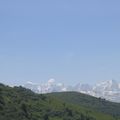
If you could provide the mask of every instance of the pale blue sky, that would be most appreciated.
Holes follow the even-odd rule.
[[[62,82],[66,84],[74,84],[79,82],[86,83],[96,83],[97,81],[113,79],[120,81],[120,0],[18,0],[1,0],[0,3],[0,82],[12,84],[22,84],[27,81],[32,81],[38,83],[46,81],[51,78],[55,78],[58,82]]]

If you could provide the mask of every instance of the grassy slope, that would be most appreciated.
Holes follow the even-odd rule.
[[[109,115],[108,115],[98,112],[93,111],[87,108],[79,106],[69,104],[61,101],[56,98],[46,95],[39,95],[34,93],[29,90],[19,87],[12,88],[2,85],[0,85],[0,120],[117,120]]]
[[[87,95],[76,92],[62,92],[58,93],[54,93],[48,94],[48,95],[62,100],[68,103],[71,103],[72,104],[81,106],[93,109],[94,110],[102,112],[108,114],[115,116],[116,116],[120,117],[120,105],[119,103],[115,103],[104,100],[106,99],[97,98]]]

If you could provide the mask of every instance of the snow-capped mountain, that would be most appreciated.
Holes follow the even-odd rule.
[[[92,86],[91,86],[88,84],[84,84],[78,83],[80,84],[75,85],[74,89],[78,91],[87,91],[85,92],[90,91],[92,90]]]
[[[108,81],[104,81],[100,83],[99,83],[94,86],[92,92],[93,90],[94,96],[99,97],[105,98],[105,99],[117,102],[120,102],[120,90],[119,83],[117,81],[113,80],[106,80]]]
[[[82,92],[80,93],[90,94],[92,90],[92,86],[91,86],[88,84],[83,84],[79,83],[73,87],[73,91]]]
[[[93,89],[97,91],[98,90],[99,91],[101,90],[104,91],[102,90],[107,91],[114,91],[119,90],[119,84],[114,80],[106,80],[108,81],[104,81],[100,83],[96,84],[96,85]]]
[[[111,101],[116,102],[120,102],[120,83],[116,82],[118,81],[113,80],[109,80],[101,82],[93,86],[92,86],[88,84],[80,84],[82,83],[77,84],[74,86],[66,86],[62,83],[55,83],[57,82],[53,79],[51,79],[46,82],[47,83],[41,84],[36,84],[31,82],[27,82],[24,86],[24,87],[28,88],[37,93],[49,93],[54,92],[71,91],[75,91],[80,92],[86,94],[92,95],[92,96],[104,98]]]
[[[37,93],[49,93],[54,92],[67,91],[67,88],[63,85],[65,84],[60,83],[56,83],[54,79],[51,79],[46,82],[48,83],[40,84],[36,84],[31,82],[27,82],[24,86],[23,84],[23,87],[28,88]]]

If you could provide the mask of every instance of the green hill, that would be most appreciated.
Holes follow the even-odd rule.
[[[42,95],[36,94],[29,90],[22,87],[16,87],[12,88],[7,86],[5,86],[2,84],[0,84],[0,120],[120,120],[120,119],[113,118],[111,115],[105,114],[101,112],[96,112],[95,110],[91,110],[91,108],[84,107],[80,105],[78,106],[63,101],[51,95]]]
[[[65,102],[73,104],[79,106],[81,106],[95,110],[103,113],[110,114],[110,115],[120,117],[120,103],[116,103],[108,101],[104,99],[94,97],[84,94],[76,92],[62,92],[58,93],[51,93],[47,95],[50,96],[63,100]]]

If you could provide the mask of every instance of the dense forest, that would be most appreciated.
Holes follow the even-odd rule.
[[[110,112],[100,110],[96,110],[97,106],[96,108],[90,106],[92,106],[93,105],[89,105],[87,108],[88,104],[86,106],[81,104],[78,104],[77,101],[71,102],[60,97],[57,97],[56,94],[60,94],[61,93],[49,94],[36,94],[30,90],[22,87],[15,87],[11,88],[11,87],[0,84],[0,120],[120,120],[119,117],[120,117],[118,113],[119,113],[118,108],[116,108],[116,111],[112,111],[117,114],[110,114]],[[96,99],[96,101],[92,101],[94,105],[95,103],[96,105],[97,101],[101,101],[101,99]],[[86,98],[88,99],[89,104],[90,104],[92,103],[90,101],[91,97]],[[69,96],[73,96],[73,93],[69,93]],[[78,98],[82,95],[80,94],[75,97],[79,97]],[[105,104],[107,104],[107,101],[105,101]],[[109,103],[109,105],[113,105],[111,104]],[[67,95],[64,96],[67,97]],[[72,99],[70,98],[72,101],[73,97]],[[85,101],[86,103],[88,102],[86,101]]]

